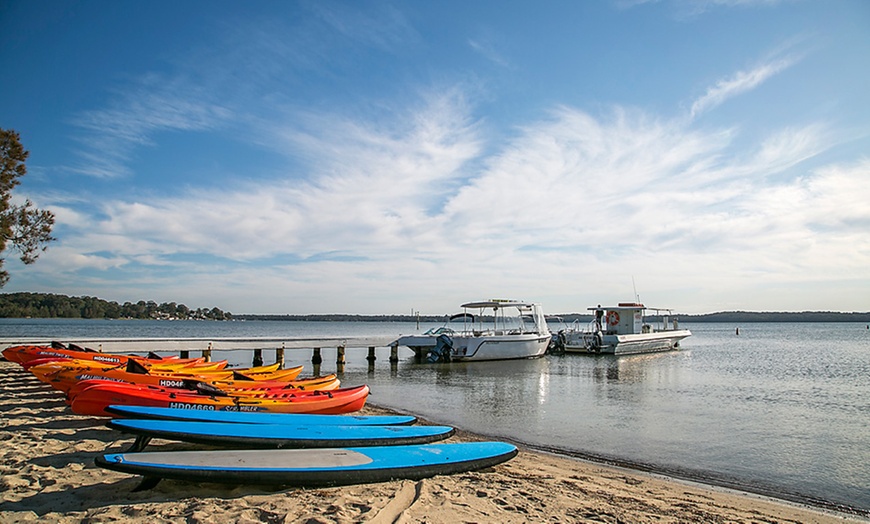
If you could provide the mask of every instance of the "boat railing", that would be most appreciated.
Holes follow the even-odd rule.
[[[601,330],[598,324],[594,319],[583,324],[579,318],[572,323],[571,328],[570,328],[572,332],[584,335],[592,335]]]

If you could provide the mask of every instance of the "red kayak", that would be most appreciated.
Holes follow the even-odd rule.
[[[63,347],[60,343],[47,346],[24,345],[9,347],[2,351],[3,356],[8,360],[23,365],[30,361],[38,359],[56,360],[63,359],[77,359],[117,365],[125,364],[128,360],[133,359],[148,362],[190,363],[192,365],[203,361],[203,357],[186,359],[180,359],[173,357],[162,358],[152,354],[148,357],[122,355],[105,353],[73,345],[68,348]]]
[[[255,398],[209,395],[155,387],[134,385],[101,381],[95,381],[94,385],[84,388],[73,397],[70,405],[74,412],[81,415],[102,416],[114,416],[104,410],[108,405],[133,405],[219,411],[241,411],[287,413],[330,414],[343,414],[355,412],[363,408],[370,390],[366,385],[329,391],[318,391],[267,393]]]
[[[296,387],[305,387],[305,389],[334,389],[338,387],[335,375],[314,379],[281,381],[229,380],[214,380],[206,374],[186,373],[179,372],[171,374],[154,375],[146,373],[131,373],[122,368],[97,369],[85,367],[74,367],[62,368],[34,366],[31,371],[41,380],[71,397],[83,388],[79,381],[102,379],[110,381],[177,389],[196,389],[198,384],[209,384],[228,391],[237,389],[234,385],[239,384],[238,389],[252,390],[265,389],[292,389]],[[298,376],[304,366],[297,366],[283,371],[291,375]]]

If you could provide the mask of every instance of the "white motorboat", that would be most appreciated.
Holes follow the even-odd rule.
[[[594,313],[594,319],[585,326],[579,326],[575,323],[572,327],[560,331],[555,338],[556,347],[566,352],[614,354],[619,355],[669,351],[679,348],[680,341],[691,335],[689,329],[679,329],[677,319],[671,319],[672,310],[664,308],[648,308],[639,303],[620,303],[616,306],[604,307],[600,306],[587,308]],[[657,324],[653,325],[645,321],[645,311],[653,311],[655,316],[659,317]]]
[[[425,358],[431,362],[441,361],[469,361],[519,359],[540,357],[546,352],[551,336],[540,304],[509,300],[495,299],[462,304],[463,312],[452,316],[444,326],[418,335],[401,336],[394,344],[411,348],[419,358]]]

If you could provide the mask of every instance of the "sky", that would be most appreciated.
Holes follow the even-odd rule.
[[[401,1],[82,1],[4,0],[0,5],[0,128],[18,131],[31,156],[14,197],[55,213],[54,240],[34,265],[21,264],[13,251],[3,253],[11,279],[3,290],[94,296],[117,302],[148,300],[252,314],[450,314],[466,301],[501,298],[541,302],[547,314],[585,312],[588,307],[635,300],[689,314],[729,311],[870,311],[870,2],[793,0]]]

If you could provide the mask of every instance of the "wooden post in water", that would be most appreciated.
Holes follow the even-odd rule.
[[[368,369],[371,373],[374,369],[376,359],[375,352],[375,347],[371,345],[368,349],[368,355],[366,358],[368,362]]]
[[[276,362],[279,363],[279,369],[284,369],[284,363],[285,355],[284,357],[285,349],[285,343],[282,343],[281,347],[276,349]]]
[[[398,344],[393,344],[391,347],[389,362],[390,362],[390,368],[392,373],[395,373],[397,370],[399,358],[398,357]]]
[[[203,350],[202,355],[206,362],[211,362],[212,343],[210,342],[207,349]]]
[[[337,358],[336,362],[337,368],[337,373],[343,373],[345,365],[345,353],[346,347],[343,345],[337,347]]]
[[[322,362],[321,352],[321,348],[313,348],[313,352],[312,361],[315,376],[320,376],[320,370]]]
[[[256,348],[258,349],[254,349],[253,366],[255,367],[264,365],[263,364],[262,349],[260,348]]]

